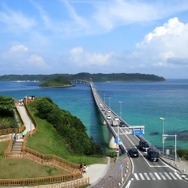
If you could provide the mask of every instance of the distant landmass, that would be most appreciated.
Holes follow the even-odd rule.
[[[98,73],[94,74],[86,73],[80,73],[76,74],[58,74],[44,75],[38,74],[40,75],[6,75],[0,76],[0,81],[37,81],[41,82],[41,86],[48,87],[59,87],[72,86],[71,81],[74,80],[82,80],[98,82],[117,81],[163,81],[166,79],[164,78],[156,75],[150,74],[130,73],[131,74],[125,73],[114,73],[108,74]]]

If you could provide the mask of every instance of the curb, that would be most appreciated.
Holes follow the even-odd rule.
[[[188,181],[188,173],[184,173],[183,170],[180,169],[169,162],[168,162],[164,159],[161,157],[159,158],[165,163],[172,167],[173,169],[177,170],[180,174],[183,180],[184,179],[186,181]]]

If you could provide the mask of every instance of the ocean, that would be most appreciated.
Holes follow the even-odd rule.
[[[159,117],[164,117],[164,128],[165,134],[172,135],[177,134],[177,149],[188,149],[188,80],[168,80],[161,82],[96,82],[94,83],[101,97],[110,108],[123,118],[129,125],[145,125],[145,133],[144,137],[151,143],[160,148],[162,147],[162,141],[163,122]],[[0,96],[10,96],[20,100],[26,96],[35,96],[37,97],[42,96],[49,97],[61,108],[69,111],[74,115],[81,119],[81,120],[86,127],[88,135],[104,147],[107,147],[108,143],[108,136],[107,127],[101,124],[100,115],[94,102],[91,93],[89,85],[79,84],[74,87],[66,88],[40,88],[38,82],[32,82],[28,81],[24,82],[12,82],[0,81]],[[169,137],[170,139],[165,140],[165,147],[174,147],[174,137]]]

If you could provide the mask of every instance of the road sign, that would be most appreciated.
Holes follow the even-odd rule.
[[[133,135],[141,136],[144,135],[144,130],[135,129],[134,131],[133,129]]]
[[[119,137],[119,140],[117,136],[116,138],[115,136],[114,141],[116,144],[122,143],[122,141]]]
[[[124,165],[123,167],[123,164],[120,164],[119,167],[121,169],[123,169]]]
[[[117,145],[118,143],[118,137],[114,137],[114,141]]]

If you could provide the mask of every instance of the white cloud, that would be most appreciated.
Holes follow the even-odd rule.
[[[10,70],[14,72],[11,73],[18,74],[33,73],[37,73],[48,72],[50,69],[49,65],[48,65],[43,56],[35,54],[36,53],[30,53],[28,47],[22,44],[12,46],[6,53],[0,55],[1,72],[4,73],[9,73]]]
[[[31,65],[29,66],[33,66],[33,68],[40,67],[41,68],[45,66],[46,66],[45,62],[43,57],[35,54],[31,54],[27,59],[26,62],[27,62]]]
[[[184,61],[183,66],[187,65],[188,67],[188,55],[187,51],[188,47],[188,24],[180,22],[178,18],[174,17],[176,18],[169,19],[168,22],[163,25],[164,26],[157,27],[151,32],[146,35],[144,40],[140,43],[137,44],[138,50],[140,53],[140,58],[144,60],[146,63],[146,67],[149,61],[153,65],[161,67],[162,66],[168,66],[172,68],[176,66],[178,66],[178,60],[180,65],[182,66],[182,60]],[[186,60],[187,58],[187,62],[186,64]],[[176,63],[173,62],[176,61]]]
[[[6,12],[1,11],[0,14],[0,23],[3,23],[9,31],[14,32],[22,30],[22,33],[25,30],[31,29],[32,27],[36,25],[36,21],[35,23],[34,19],[27,17],[21,12],[20,11],[16,11],[6,8]]]
[[[105,66],[111,63],[111,61],[113,58],[113,57],[115,54],[111,52],[112,53],[107,53],[91,52],[87,52],[81,47],[77,47],[70,50],[70,61],[74,64],[78,65],[79,66],[101,66]]]
[[[147,42],[151,42],[149,41],[156,39],[154,38],[161,37],[167,35],[171,35],[178,36],[182,34],[186,28],[186,25],[180,22],[178,18],[176,16],[175,18],[169,19],[167,23],[166,23],[162,26],[155,28],[153,32],[152,32],[147,35],[146,35],[145,39]]]
[[[12,53],[18,53],[27,52],[28,51],[28,47],[22,44],[18,44],[20,45],[15,45],[10,48],[9,52]]]
[[[162,18],[166,17],[174,13],[176,13],[188,9],[188,2],[186,1],[181,2],[173,1],[168,2],[165,0],[165,4],[164,1],[153,2],[153,1],[149,2],[134,0],[136,1],[115,0],[114,1],[110,1],[109,4],[103,6],[99,5],[96,12],[95,12],[93,18],[94,16],[95,21],[102,27],[100,28],[104,28],[107,30],[111,30],[115,27],[119,26],[120,25],[127,25],[131,23],[137,23],[139,24],[143,22],[149,22],[161,19]]]

